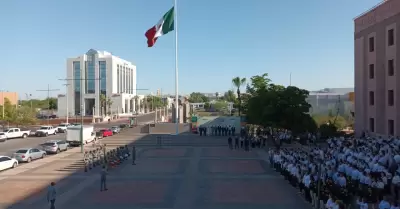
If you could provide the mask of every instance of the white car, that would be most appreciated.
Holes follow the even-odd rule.
[[[20,138],[25,138],[29,136],[31,131],[30,130],[24,131],[23,131],[18,128],[8,128],[10,129],[6,129],[2,132],[0,132],[0,133],[4,133],[1,135],[5,134],[4,135],[7,139]]]
[[[0,171],[5,170],[10,168],[14,168],[18,166],[18,161],[16,159],[8,157],[9,156],[0,156]]]
[[[57,129],[52,126],[41,126],[35,133],[36,136],[41,136],[56,135],[57,133]]]
[[[57,128],[56,127],[58,133],[64,133],[66,132],[68,127],[72,126],[71,124],[67,123],[62,123],[58,125]]]

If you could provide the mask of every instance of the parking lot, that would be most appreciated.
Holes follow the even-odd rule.
[[[20,138],[11,139],[4,142],[0,142],[0,155],[10,156],[17,150],[23,148],[41,148],[41,144],[45,143],[46,141],[55,140],[66,140],[66,133],[59,133],[56,135],[52,135],[45,137],[29,137],[24,139]],[[124,123],[127,123],[127,119],[123,119],[119,120],[116,120],[109,123],[101,123],[93,125],[95,130],[105,129],[106,128],[110,128],[113,126],[117,126]],[[153,112],[149,114],[137,116],[137,120],[138,124],[145,123],[153,121],[155,116]]]

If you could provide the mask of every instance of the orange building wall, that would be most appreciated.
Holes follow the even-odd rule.
[[[0,92],[0,105],[3,105],[4,101],[2,101],[6,98],[9,99],[12,105],[16,105],[18,102],[18,93],[16,92]]]

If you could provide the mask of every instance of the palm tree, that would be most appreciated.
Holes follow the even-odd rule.
[[[232,83],[237,90],[236,93],[237,91],[237,97],[239,102],[239,106],[238,111],[240,117],[241,115],[241,103],[242,103],[241,99],[241,95],[240,88],[246,84],[246,78],[245,78],[236,77],[232,79]]]
[[[100,108],[101,112],[101,115],[106,114],[107,102],[106,104],[107,98],[105,94],[101,94],[100,97],[100,104],[101,110]]]
[[[106,102],[106,104],[108,107],[109,114],[111,114],[111,107],[113,103],[112,99],[109,97],[107,97]]]
[[[139,103],[139,98],[136,94],[136,96],[134,96],[135,108],[136,112],[138,112],[138,108],[139,110],[138,106],[139,107],[138,101]]]

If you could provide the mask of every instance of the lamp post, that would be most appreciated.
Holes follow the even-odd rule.
[[[65,83],[67,84],[63,84],[66,88],[66,123],[69,123],[69,101],[68,86],[71,84]]]
[[[31,111],[33,111],[32,98],[31,99],[32,95],[33,94],[30,94],[26,93],[25,96],[26,94],[26,99],[30,101],[30,105]]]

